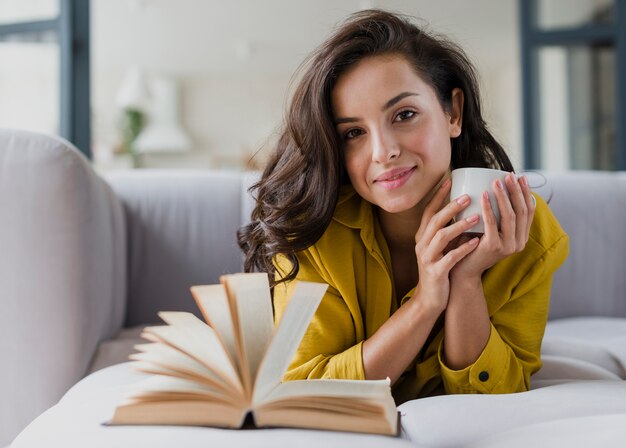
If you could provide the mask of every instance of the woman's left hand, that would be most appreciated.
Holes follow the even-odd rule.
[[[514,173],[509,173],[505,179],[506,188],[499,180],[494,181],[493,186],[501,218],[499,232],[495,216],[489,200],[488,192],[484,192],[480,199],[485,230],[477,248],[458,263],[450,272],[450,278],[480,278],[483,272],[499,261],[515,253],[521,252],[527,243],[535,209],[535,201],[525,176],[521,176],[519,181]],[[472,236],[462,235],[459,245]],[[510,199],[506,192],[505,188],[509,191]]]

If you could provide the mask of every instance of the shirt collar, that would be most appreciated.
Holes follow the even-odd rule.
[[[359,229],[370,227],[373,221],[373,215],[372,206],[368,201],[364,200],[357,194],[351,184],[341,186],[338,200],[333,219],[338,222],[350,228]]]

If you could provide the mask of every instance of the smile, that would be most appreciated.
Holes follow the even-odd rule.
[[[416,167],[412,167],[408,168],[401,168],[389,171],[383,174],[374,180],[374,183],[378,184],[384,188],[389,190],[398,188],[404,185],[409,179],[416,169]]]

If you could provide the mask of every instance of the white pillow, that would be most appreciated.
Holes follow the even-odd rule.
[[[596,380],[569,382],[520,393],[491,395],[445,395],[409,401],[399,406],[404,434],[414,443],[434,447],[464,446],[473,443],[480,445],[479,441],[494,434],[530,425],[567,418],[616,413],[626,413],[626,382]]]
[[[622,379],[626,379],[626,318],[594,317],[560,319],[548,322],[542,345],[542,359],[545,360],[547,356],[576,359],[599,367],[612,373]]]
[[[465,446],[465,448],[498,448],[502,447],[513,448],[541,447],[543,446],[577,448],[599,447],[608,448],[622,448],[626,439],[626,414],[610,414],[564,419],[536,424],[497,434],[482,440],[478,443]]]

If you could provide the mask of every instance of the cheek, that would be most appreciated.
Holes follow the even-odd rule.
[[[451,151],[451,143],[449,135],[440,127],[431,127],[425,132],[418,132],[413,135],[410,144],[414,152],[418,153],[425,158],[430,159],[442,159],[440,160],[450,159]]]
[[[344,161],[345,167],[349,177],[353,184],[359,180],[365,174],[364,169],[363,157],[361,157],[357,151],[349,150],[344,151]]]

